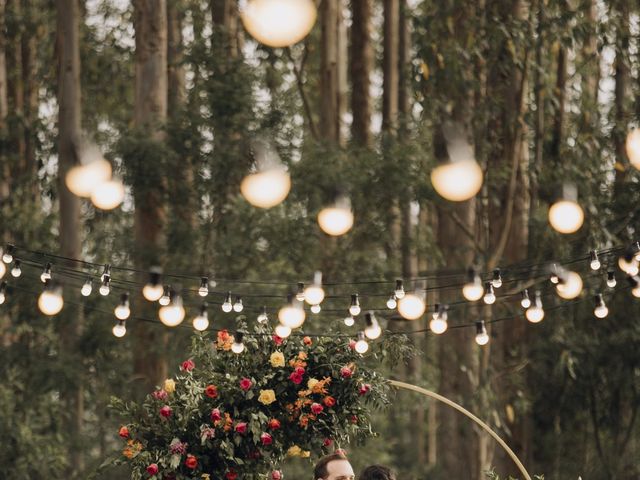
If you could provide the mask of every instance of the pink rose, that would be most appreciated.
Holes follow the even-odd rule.
[[[298,374],[295,372],[293,372],[289,377],[290,380],[295,384],[301,384],[303,380],[303,376]]]
[[[245,422],[238,422],[235,427],[235,431],[240,434],[245,434],[247,430],[247,423]]]
[[[157,474],[159,470],[158,465],[155,463],[153,463],[146,467],[147,474],[152,475],[152,476]]]
[[[328,447],[332,445],[333,444],[333,440],[329,438],[325,438],[323,442],[323,446],[326,447]]]
[[[166,405],[160,409],[160,415],[166,418],[170,417],[172,414],[172,408]]]
[[[191,371],[195,368],[195,364],[193,360],[189,359],[181,363],[181,369],[184,371],[190,372]]]
[[[239,385],[240,385],[240,388],[244,391],[246,391],[250,389],[252,385],[252,383],[250,379],[245,377],[246,378],[242,378]]]
[[[273,338],[274,343],[278,346],[282,345],[283,341],[283,338],[277,335],[273,335],[272,340]]]
[[[273,438],[270,434],[265,432],[261,434],[260,438],[262,445],[267,446],[271,445],[273,442]]]
[[[220,410],[218,408],[214,408],[211,412],[211,419],[213,422],[218,421],[220,421],[222,418]]]
[[[371,387],[370,384],[362,384],[359,390],[359,395],[362,396],[368,393],[369,392]]]
[[[349,341],[349,345],[348,345],[351,350],[355,350],[355,346],[357,342],[355,340],[352,339]]]
[[[156,399],[160,400],[164,400],[168,397],[168,393],[165,390],[161,389],[162,390],[157,390],[152,393],[153,397]]]
[[[271,474],[271,480],[281,480],[282,478],[282,473],[278,470],[274,470]]]
[[[311,412],[317,415],[321,413],[324,409],[324,408],[321,404],[317,403],[313,403],[311,406]]]
[[[344,378],[350,378],[353,374],[352,369],[347,366],[343,366],[340,371],[340,375]]]
[[[301,376],[305,374],[305,369],[302,367],[296,367],[294,371],[296,374]]]

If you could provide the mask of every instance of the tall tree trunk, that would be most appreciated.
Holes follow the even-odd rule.
[[[134,118],[136,127],[154,141],[161,143],[165,138],[163,127],[167,117],[168,92],[167,85],[167,15],[166,0],[134,0],[134,20],[136,47],[135,109]],[[165,243],[166,209],[164,201],[165,178],[161,173],[153,185],[149,185],[149,179],[144,177],[152,165],[139,167],[133,179],[133,187],[135,206],[134,225],[136,266],[140,269],[147,269],[152,265],[161,263]],[[167,341],[166,334],[156,326],[141,321],[133,331],[134,351],[134,375],[138,381],[136,385],[137,396],[141,397],[150,391],[166,377],[167,371],[164,347]],[[155,310],[145,302],[143,306],[143,314],[150,317],[155,316]],[[137,162],[151,162],[152,158],[136,159]]]
[[[398,92],[399,84],[399,21],[400,9],[399,0],[384,0],[384,9],[383,13],[384,17],[383,32],[384,30],[383,47],[383,84],[382,127],[383,131],[393,135],[397,131],[398,117],[398,102],[399,96]]]
[[[183,10],[184,6],[182,0],[168,0],[167,7],[167,30],[168,34],[167,38],[168,44],[167,58],[168,68],[168,113],[169,117],[174,117],[182,111],[186,100],[186,93],[184,59],[184,49],[182,29],[183,29],[184,14]]]
[[[0,166],[0,210],[9,198],[11,190],[11,172],[6,145],[8,134],[8,127],[7,122],[9,109],[8,104],[7,72],[6,51],[7,47],[6,26],[6,0],[0,0]],[[6,243],[9,239],[3,237],[3,243]],[[5,231],[5,236],[9,232]]]
[[[550,150],[554,161],[557,166],[561,163],[562,143],[564,136],[565,123],[567,67],[567,49],[559,42],[558,47],[555,95],[557,104],[557,109],[555,113]]]
[[[22,63],[21,48],[23,32],[20,27],[20,22],[14,20],[8,32],[8,55],[7,60],[9,109],[11,116],[9,139],[9,143],[12,159],[13,178],[18,181],[25,173],[25,158],[26,148],[23,124],[24,114],[24,89],[22,75]],[[7,11],[15,20],[22,17],[22,0],[7,0]]]
[[[371,101],[370,90],[371,82],[370,78],[373,64],[373,50],[371,42],[371,0],[351,1],[352,12],[350,69],[352,84],[351,108],[353,116],[352,129],[352,139],[357,146],[372,147],[371,118]]]
[[[36,149],[36,124],[38,117],[38,83],[36,59],[37,46],[42,36],[42,28],[36,19],[36,7],[29,2],[23,10],[29,35],[22,35],[21,46],[22,79],[24,87],[24,143],[25,147],[24,160],[24,167],[25,177],[29,179],[32,198],[36,200],[39,193],[37,178]]]
[[[616,44],[615,75],[615,100],[614,109],[615,127],[612,134],[616,155],[617,166],[615,180],[615,193],[619,193],[628,176],[629,163],[625,151],[625,142],[627,130],[627,101],[629,89],[630,68],[629,55],[630,38],[629,21],[629,5],[626,1],[618,2],[620,16],[617,33]],[[617,199],[622,196],[616,195]]]
[[[341,16],[340,5],[340,0],[324,0],[321,5],[320,17],[321,21],[321,50],[320,85],[320,125],[319,131],[321,139],[331,144],[338,145],[340,140],[340,105],[339,44]]]
[[[231,59],[239,56],[242,48],[241,29],[239,23],[239,18],[237,10],[237,0],[211,0],[211,6],[212,18],[214,26],[218,28],[221,34],[220,38],[228,55]]]
[[[65,178],[68,171],[79,163],[78,148],[81,136],[81,96],[80,73],[79,28],[79,15],[78,2],[74,0],[57,0],[58,57],[58,103],[59,107],[58,122],[59,135],[58,142],[58,186],[60,225],[60,245],[61,255],[70,258],[81,258],[81,236],[80,199],[71,193],[66,187]],[[83,447],[81,433],[84,408],[82,381],[76,378],[76,383],[65,385],[62,395],[67,411],[66,428],[69,434],[70,477],[78,477],[83,470]],[[82,310],[68,310],[61,315],[61,350],[68,352],[77,352],[82,325]],[[77,292],[67,289],[65,295],[72,298],[77,297]]]

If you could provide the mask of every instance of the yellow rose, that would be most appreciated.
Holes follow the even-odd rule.
[[[201,478],[204,480],[210,480],[210,475],[205,473],[203,473]]]
[[[276,400],[275,392],[273,390],[269,389],[270,390],[260,390],[260,394],[258,400],[261,404],[268,405],[272,403]]]
[[[284,367],[285,365],[285,361],[284,356],[282,352],[276,351],[271,354],[270,358],[270,362],[273,368],[274,367]]]
[[[172,379],[166,379],[164,383],[163,389],[168,393],[173,393],[175,390],[175,381]]]
[[[307,383],[307,388],[311,390],[319,382],[318,380],[314,378],[310,378]]]
[[[305,458],[311,457],[310,456],[310,451],[301,451],[300,456],[300,457]]]
[[[301,456],[302,452],[301,448],[299,446],[295,445],[289,448],[287,452],[287,455],[291,457]]]

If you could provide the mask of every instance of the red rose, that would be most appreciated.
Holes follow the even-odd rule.
[[[324,409],[324,408],[321,404],[317,403],[313,403],[311,406],[311,412],[317,415],[321,413]]]
[[[323,398],[323,402],[326,407],[330,408],[336,405],[336,400],[334,397],[330,396],[327,396]]]
[[[268,433],[262,433],[260,439],[262,443],[262,445],[267,446],[271,445],[273,442],[273,437]]]
[[[274,470],[271,474],[271,480],[281,480],[282,478],[282,473],[278,470]]]
[[[333,444],[333,440],[329,438],[325,438],[323,442],[323,446],[326,447],[328,447],[332,445]]]
[[[280,428],[281,426],[281,424],[279,420],[277,419],[270,419],[268,423],[268,427],[272,430],[276,430]]]
[[[312,345],[312,340],[309,336],[305,336],[303,339],[303,343],[308,346]]]
[[[347,366],[343,366],[340,371],[340,375],[344,378],[350,378],[353,374],[352,369]]]
[[[355,340],[351,339],[349,342],[349,347],[351,350],[355,350],[355,346],[357,342]]]
[[[160,415],[166,418],[170,417],[172,413],[172,408],[166,405],[160,409]]]
[[[164,400],[168,397],[168,393],[163,389],[159,390],[157,390],[152,393],[153,397],[156,399],[160,400]]]
[[[220,421],[222,418],[220,410],[218,408],[214,408],[211,412],[211,419],[213,422]]]
[[[245,422],[238,422],[235,427],[235,431],[240,434],[245,434],[247,430],[247,423]]]
[[[350,418],[350,422],[353,424],[357,424],[358,423],[358,419],[357,415],[352,415]]]
[[[181,363],[181,369],[184,371],[190,372],[191,371],[195,368],[195,364],[193,360],[189,359]]]
[[[228,471],[225,476],[226,480],[235,480],[238,478],[238,474],[235,472],[236,471],[232,469]]]
[[[289,377],[289,378],[293,383],[297,384],[301,384],[303,380],[303,376],[298,374],[295,372],[293,372]]]
[[[259,459],[261,456],[261,454],[259,450],[253,450],[248,454],[248,458],[251,459]]]
[[[119,435],[120,437],[125,439],[129,438],[129,431],[127,427],[126,426],[122,426],[119,430]]]
[[[362,396],[368,393],[369,392],[371,387],[370,384],[362,384],[359,390],[359,395]]]
[[[214,399],[218,397],[218,391],[216,386],[214,385],[208,385],[205,389],[205,393],[209,398],[213,398]]]
[[[157,474],[159,470],[158,465],[155,463],[153,463],[146,467],[147,474],[152,475],[152,476]]]
[[[246,378],[242,378],[239,385],[242,390],[246,391],[250,389],[252,385],[252,383],[250,379],[245,377]]]
[[[302,367],[296,367],[294,371],[294,373],[301,376],[305,374],[305,369]]]
[[[282,345],[283,341],[283,338],[277,335],[273,335],[272,338],[275,344],[278,346]]]
[[[193,455],[189,454],[184,462],[187,467],[187,468],[194,469],[198,466],[198,462],[197,458]]]

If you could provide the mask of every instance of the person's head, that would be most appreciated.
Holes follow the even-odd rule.
[[[360,476],[360,480],[396,480],[396,476],[394,472],[386,466],[378,465],[371,465],[363,470]]]
[[[334,453],[323,457],[316,463],[314,470],[314,480],[355,480],[355,475],[353,469],[346,457],[341,453]]]

